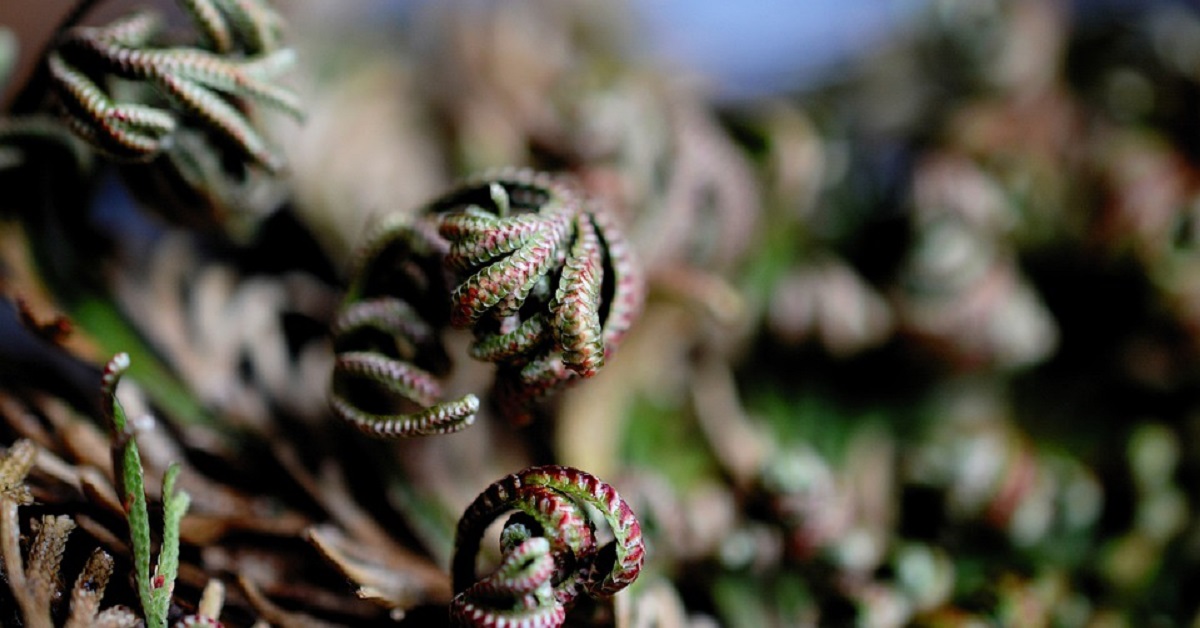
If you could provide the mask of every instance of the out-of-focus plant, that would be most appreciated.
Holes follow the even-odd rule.
[[[166,195],[162,209],[185,221],[221,220],[235,212],[245,213],[266,179],[252,172],[256,166],[274,174],[284,166],[283,158],[270,146],[247,115],[248,102],[266,104],[298,118],[302,115],[298,96],[270,81],[292,64],[293,52],[280,46],[281,19],[271,7],[263,1],[244,2],[201,0],[182,2],[201,34],[200,47],[162,47],[157,40],[162,18],[153,12],[137,12],[103,27],[80,26],[69,29],[46,61],[64,117],[74,132],[104,154],[121,162],[147,163],[149,167],[127,171],[145,193]],[[230,148],[251,161],[236,170],[223,163]],[[192,209],[194,216],[171,205]]]
[[[1106,582],[1116,590],[1127,594],[1148,588],[1171,558],[1166,554],[1168,545],[1185,532],[1192,508],[1182,489],[1171,480],[1180,463],[1180,443],[1174,432],[1168,427],[1152,423],[1145,423],[1135,428],[1127,443],[1126,459],[1134,490],[1134,502],[1129,529],[1107,542],[1101,554],[1098,566]]]
[[[60,144],[71,150],[81,168],[85,168],[89,161],[87,152],[67,129],[62,126],[54,116],[39,113],[20,116],[0,116],[0,170],[20,164],[23,160],[22,147],[30,142],[50,142]],[[0,26],[0,88],[6,85],[16,60],[18,48],[16,38],[10,29]]]
[[[900,311],[905,330],[952,358],[968,364],[991,364],[1009,368],[1032,364],[1045,359],[1057,345],[1058,332],[1048,310],[1020,272],[1009,244],[1008,235],[1014,228],[1015,217],[1002,190],[966,160],[947,155],[928,157],[914,174],[914,246],[904,266],[901,280]]]
[[[178,232],[162,237],[137,254],[140,262],[115,278],[115,299],[153,348],[165,360],[204,407],[227,417],[226,427],[246,427],[259,430],[268,429],[272,405],[313,421],[325,417],[325,384],[332,359],[327,338],[322,334],[301,345],[288,337],[287,323],[299,320],[318,328],[326,323],[337,303],[338,292],[304,272],[288,272],[281,276],[242,273],[235,265],[208,255],[200,244]],[[138,308],[137,303],[156,302],[156,308]]]
[[[175,622],[174,628],[196,628],[215,627],[220,628],[224,625],[219,620],[224,601],[225,591],[224,585],[218,580],[210,580],[204,589],[199,603],[196,612],[182,617]]]
[[[1101,513],[1104,495],[1092,473],[1067,454],[1041,450],[1007,418],[1007,411],[994,395],[975,390],[948,394],[939,421],[912,454],[906,465],[910,482],[944,492],[945,512],[954,519],[977,521],[1002,531],[1015,547],[1024,549],[1078,535],[1094,526]]]

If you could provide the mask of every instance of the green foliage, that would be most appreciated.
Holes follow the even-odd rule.
[[[750,628],[764,626],[804,625],[811,622],[811,615],[815,607],[815,600],[804,579],[799,574],[789,573],[756,576],[751,574],[723,572],[716,577],[712,589],[713,602],[719,615],[724,623],[732,628]]]
[[[282,167],[282,163],[231,98],[239,98],[271,105],[300,118],[298,99],[290,92],[268,82],[290,64],[291,52],[254,47],[259,55],[239,60],[228,54],[233,46],[224,44],[231,34],[240,34],[243,39],[259,34],[254,30],[214,36],[214,32],[239,26],[239,21],[221,4],[204,3],[186,4],[209,34],[208,40],[222,49],[212,52],[191,48],[158,48],[153,43],[162,22],[155,13],[138,12],[101,27],[78,27],[70,30],[47,61],[70,124],[79,135],[101,151],[119,159],[146,161],[180,143],[169,141],[179,129],[181,113],[191,113],[207,128],[224,136],[255,161],[273,171]],[[156,89],[143,91],[130,102],[123,101],[106,86],[108,76],[141,82]],[[154,99],[156,93],[169,95],[172,105],[164,108]],[[214,9],[200,14],[201,7]]]
[[[632,467],[655,469],[669,479],[672,485],[684,492],[690,487],[705,480],[719,477],[720,470],[702,434],[685,420],[681,409],[644,397],[637,397],[629,410],[628,427],[623,434],[622,459]]]
[[[162,497],[164,508],[162,540],[157,560],[151,572],[152,537],[144,479],[144,472],[134,432],[116,396],[116,390],[120,377],[130,366],[128,354],[115,355],[105,368],[103,379],[104,408],[109,422],[110,436],[113,442],[113,453],[122,500],[126,510],[134,561],[135,580],[147,624],[153,628],[165,628],[179,563],[179,526],[191,500],[187,494],[174,490],[179,467],[173,463],[165,472],[162,487]]]
[[[91,332],[106,351],[121,352],[130,356],[128,375],[142,387],[157,406],[161,408],[177,424],[201,424],[218,429],[222,426],[200,403],[195,396],[163,362],[112,302],[98,297],[88,296],[78,300],[70,310],[72,318],[77,324]]]

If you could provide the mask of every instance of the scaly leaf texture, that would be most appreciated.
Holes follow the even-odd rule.
[[[556,602],[551,592],[551,581],[556,569],[550,544],[545,538],[532,537],[505,550],[501,565],[492,573],[452,599],[450,611],[452,623],[459,626],[508,626],[524,628],[535,628],[559,626],[565,621],[566,610],[563,604]]]
[[[595,374],[604,363],[604,346],[598,305],[603,280],[602,253],[598,236],[591,220],[581,216],[577,221],[579,235],[562,270],[560,284],[551,307],[554,314],[554,326],[560,342],[564,362],[573,370],[583,377],[589,377]]]
[[[161,617],[165,625],[179,565],[180,523],[190,503],[190,498],[187,493],[177,492],[175,486],[180,467],[176,464],[171,464],[165,472],[162,487],[162,496],[164,507],[162,541],[152,584],[153,608],[147,610],[147,616]]]
[[[483,531],[469,527],[477,523],[489,523],[505,512],[516,510],[524,516],[510,521],[505,528],[506,533],[514,524],[524,525],[527,520],[549,541],[557,562],[564,564],[583,564],[592,558],[596,550],[594,529],[584,510],[567,495],[541,487],[527,486],[507,486],[500,482],[497,491],[476,502],[477,509],[468,511],[461,520],[456,538],[463,539],[463,545],[456,545],[456,557],[461,556],[465,564],[455,566],[454,576],[457,580],[461,574],[464,586],[474,579],[474,573],[466,574],[466,556],[474,557],[478,550],[478,543]],[[570,605],[581,591],[583,573],[577,570],[556,579],[554,594],[556,602],[565,606]]]
[[[53,606],[61,596],[63,555],[69,538],[76,525],[70,516],[45,514],[33,524],[33,536],[27,551],[27,560],[22,562],[17,507],[31,501],[22,484],[36,457],[37,447],[30,441],[22,439],[16,442],[0,459],[0,542],[0,554],[3,558],[3,573],[23,617],[24,626],[53,626]],[[106,553],[98,549],[92,554],[74,583],[70,593],[70,610],[64,625],[70,628],[81,628],[105,624],[97,623],[97,612],[112,571],[113,559]]]
[[[550,465],[530,468],[508,476],[491,485],[468,506],[458,526],[452,572],[456,597],[451,607],[453,623],[478,626],[514,625],[529,626],[560,625],[579,591],[599,599],[614,595],[636,579],[645,557],[640,525],[629,506],[610,485],[583,471],[569,467]],[[477,582],[475,565],[480,543],[488,527],[502,515],[515,509],[520,514],[510,517],[501,536],[504,559],[498,571]],[[598,549],[586,506],[597,508],[612,530],[615,540]],[[540,572],[543,552],[551,555],[554,573],[547,577]],[[553,583],[553,596],[537,595],[544,582]],[[537,539],[545,539],[545,545],[530,545]],[[560,571],[568,566],[573,570],[567,574]]]
[[[114,561],[110,555],[99,549],[95,549],[78,576],[71,591],[70,614],[65,624],[65,628],[87,628],[94,625],[106,587],[112,574]]]
[[[588,198],[571,178],[521,169],[504,169],[475,176],[431,203],[415,218],[391,219],[368,240],[356,257],[354,276],[339,321],[357,320],[357,324],[335,327],[335,345],[339,355],[332,382],[331,406],[340,418],[369,433],[406,436],[433,432],[414,422],[415,413],[368,411],[369,399],[350,390],[353,380],[369,381],[390,392],[397,401],[418,406],[417,413],[438,407],[435,374],[423,367],[433,350],[413,350],[425,340],[413,336],[418,324],[435,336],[446,326],[473,330],[470,356],[500,365],[494,396],[499,413],[516,423],[528,422],[533,403],[574,379],[591,377],[600,370],[641,310],[644,288],[636,262],[603,204]],[[415,303],[448,303],[446,309],[413,307]],[[368,369],[365,353],[378,355]],[[455,423],[455,430],[466,426],[473,417]],[[386,319],[377,313],[389,307],[392,311]]]
[[[181,0],[181,3],[203,35],[204,41],[210,49],[223,54],[238,52],[249,55],[264,53],[276,50],[281,42],[282,18],[264,0]]]
[[[610,212],[595,210],[588,213],[597,231],[613,280],[613,295],[608,303],[609,311],[603,321],[602,333],[605,356],[609,357],[628,332],[643,309],[646,291],[644,275],[629,243]]]
[[[118,487],[126,513],[133,553],[134,571],[137,589],[149,624],[152,620],[148,612],[152,597],[150,566],[151,542],[149,518],[144,482],[144,474],[139,451],[127,418],[116,394],[120,378],[130,365],[128,354],[118,353],[108,363],[102,373],[102,404],[108,421]]]
[[[143,161],[153,158],[163,149],[165,139],[175,131],[176,120],[168,111],[140,105],[118,105],[86,75],[67,63],[59,53],[50,53],[47,61],[50,74],[55,81],[66,112],[68,125],[84,140],[102,152],[115,158],[131,161]]]
[[[51,604],[58,596],[61,562],[68,538],[75,527],[74,521],[68,515],[43,515],[39,523],[36,527],[37,531],[29,551],[26,569],[26,586],[36,609],[25,609],[27,621],[32,621],[31,611],[49,619],[51,615]]]
[[[25,479],[34,464],[37,454],[37,448],[32,441],[21,439],[12,444],[0,459],[0,500],[10,501],[18,505],[27,505],[32,502],[32,497],[25,483]]]
[[[32,497],[24,483],[24,479],[33,465],[38,450],[31,441],[22,439],[14,443],[0,458],[0,556],[2,560],[2,572],[23,614],[28,617],[36,606],[28,594],[20,543],[21,533],[18,515],[18,507],[32,502]]]
[[[431,435],[458,431],[474,423],[480,400],[472,393],[452,401],[441,401],[442,391],[437,376],[417,363],[436,361],[444,351],[437,340],[435,326],[417,306],[428,301],[425,295],[438,292],[430,289],[428,272],[406,262],[411,259],[440,258],[446,249],[431,231],[405,220],[392,220],[379,226],[355,259],[355,282],[349,287],[347,301],[332,324],[337,352],[330,389],[330,406],[337,417],[366,434],[378,437]],[[376,276],[381,274],[388,287],[399,286],[416,298],[410,302],[389,294],[374,295]],[[371,407],[361,401],[365,386],[384,400]],[[390,263],[392,256],[399,260],[398,266]]]
[[[190,502],[186,493],[177,493],[174,487],[179,466],[171,465],[166,471],[163,482],[164,524],[162,547],[153,574],[151,570],[151,535],[143,469],[134,433],[116,396],[116,391],[122,374],[129,368],[130,362],[127,354],[119,353],[110,360],[102,372],[102,405],[109,423],[115,467],[130,530],[130,539],[133,552],[135,577],[146,623],[153,628],[165,628],[170,602],[178,567],[179,529],[180,522]]]
[[[210,1],[200,0],[180,0],[180,4],[191,17],[193,22],[201,33],[203,45],[208,48],[218,53],[224,54],[234,51],[235,43],[232,27],[218,4]]]

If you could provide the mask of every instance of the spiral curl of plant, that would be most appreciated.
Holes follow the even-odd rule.
[[[459,522],[452,566],[453,585],[456,595],[450,606],[451,622],[462,626],[560,626],[580,592],[597,599],[608,599],[636,580],[646,555],[640,525],[628,504],[612,486],[590,474],[571,467],[548,465],[513,473],[492,484],[469,505]],[[509,511],[516,511],[505,523],[500,539],[503,556],[497,570],[477,581],[476,559],[485,530],[500,517]],[[597,510],[610,527],[615,539],[598,548],[595,529],[588,512],[589,506]]]
[[[366,434],[383,437],[426,435],[458,431],[473,423],[481,403],[475,394],[443,402],[440,379],[451,366],[439,333],[447,327],[472,330],[471,357],[499,365],[491,397],[499,415],[518,425],[530,421],[532,403],[573,380],[597,374],[640,312],[644,296],[643,281],[630,249],[607,209],[589,196],[571,178],[521,169],[506,169],[471,178],[413,216],[393,216],[378,227],[357,254],[352,283],[333,327],[336,358],[331,381],[331,408],[338,417]]]

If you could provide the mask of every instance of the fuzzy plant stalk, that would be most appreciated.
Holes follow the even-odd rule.
[[[121,375],[128,369],[130,362],[127,354],[121,353],[113,357],[104,369],[102,379],[102,401],[113,445],[112,449],[117,483],[127,515],[134,558],[135,579],[146,623],[153,628],[165,628],[179,563],[179,536],[180,522],[190,503],[189,495],[174,489],[179,469],[177,464],[170,465],[164,475],[162,486],[163,526],[160,549],[152,572],[151,567],[152,542],[143,468],[134,432],[116,396],[116,391]]]
[[[640,524],[629,506],[610,485],[581,470],[565,466],[551,465],[528,468],[493,483],[469,505],[458,525],[452,571],[455,594],[450,611],[453,624],[465,626],[560,626],[580,592],[596,599],[607,599],[635,581],[641,569],[645,553]],[[475,561],[486,529],[502,515],[514,511],[501,532],[502,563],[492,574],[478,580]],[[589,509],[597,511],[611,529],[614,539],[599,548]]]
[[[383,222],[357,253],[351,285],[333,328],[337,357],[331,383],[331,406],[336,416],[367,434],[386,437],[424,435],[457,431],[473,423],[481,403],[475,394],[444,401],[439,380],[450,367],[439,333],[447,327],[471,330],[470,357],[498,365],[492,396],[499,415],[519,424],[530,420],[532,403],[573,380],[594,376],[605,364],[641,310],[645,287],[629,246],[606,206],[587,196],[572,178],[520,169],[506,169],[475,176],[423,208],[416,216],[395,216]]]

